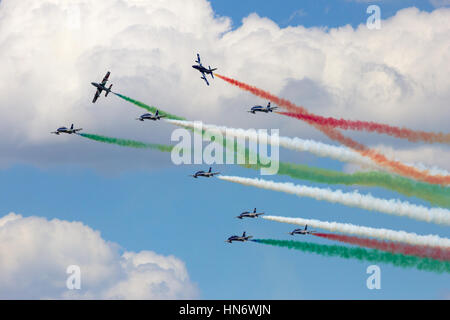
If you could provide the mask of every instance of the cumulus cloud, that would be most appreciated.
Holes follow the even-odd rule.
[[[136,1],[131,0],[91,1],[81,0],[2,0],[0,4],[0,105],[2,116],[0,120],[0,149],[5,156],[0,165],[6,166],[12,163],[27,162],[41,165],[72,162],[92,166],[110,161],[114,167],[128,159],[135,166],[146,166],[156,155],[137,157],[133,152],[119,152],[115,146],[100,146],[72,137],[55,137],[48,133],[57,127],[74,122],[86,131],[150,141],[169,142],[171,127],[165,124],[136,123],[133,119],[143,111],[114,97],[102,98],[94,105],[90,104],[95,90],[89,83],[100,79],[108,69],[112,71],[111,80],[116,90],[190,119],[238,127],[282,127],[282,134],[314,138],[324,138],[309,126],[281,117],[255,117],[243,111],[251,105],[263,102],[216,79],[210,87],[206,87],[191,66],[197,52],[201,53],[204,62],[221,72],[287,97],[319,114],[345,118],[371,120],[426,130],[447,130],[450,111],[448,104],[450,97],[448,35],[450,31],[450,9],[441,8],[429,13],[413,8],[404,9],[383,22],[381,30],[368,30],[364,20],[356,30],[349,25],[337,28],[306,28],[302,26],[282,28],[269,19],[252,14],[245,18],[239,28],[232,30],[230,18],[216,16],[207,0]]]
[[[25,217],[14,213],[10,213],[0,218],[0,299],[190,299],[198,297],[198,289],[190,279],[184,263],[174,256],[163,256],[151,251],[131,252],[120,253],[119,245],[103,240],[99,232],[79,222],[71,222],[57,219],[49,220],[39,217]],[[68,290],[65,283],[70,275],[65,272],[70,265],[78,265],[81,271],[81,290]]]

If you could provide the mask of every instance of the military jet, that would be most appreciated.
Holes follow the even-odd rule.
[[[141,115],[139,118],[135,119],[141,121],[148,120],[154,120],[152,121],[160,120],[162,118],[167,117],[164,115],[159,115],[159,111],[157,110],[155,114],[149,113],[148,113]]]
[[[287,233],[291,235],[299,234],[303,235],[312,234],[316,232],[316,231],[311,230],[307,230],[307,226],[306,224],[304,229],[296,229],[291,232]]]
[[[260,106],[260,105],[252,107],[251,110],[247,111],[250,113],[256,114],[256,112],[263,112],[267,113],[270,112],[274,112],[272,111],[276,109],[279,107],[271,107],[271,102],[268,102],[268,103],[267,107]]]
[[[110,88],[106,88],[106,84],[109,78],[110,74],[109,70],[101,82],[102,83],[97,83],[93,82],[91,83],[95,88],[96,86],[97,90],[96,92],[93,100],[92,103],[95,103],[100,96],[102,92],[102,91],[106,91],[105,96],[106,98],[111,91],[112,85],[112,84],[108,87]]]
[[[60,133],[72,134],[76,134],[77,132],[82,130],[82,128],[74,129],[74,125],[72,124],[70,128],[71,129],[69,129],[65,127],[61,127],[56,130],[56,131],[50,133],[53,134],[60,135]]]
[[[234,241],[238,241],[243,242],[247,241],[252,238],[254,237],[252,236],[246,236],[246,232],[244,231],[242,236],[240,236],[234,235],[228,238],[225,242],[232,243]]]
[[[217,68],[211,69],[211,67],[205,68],[202,64],[200,58],[200,56],[197,52],[197,60],[195,61],[197,64],[198,65],[193,65],[192,67],[202,73],[202,75],[201,79],[203,79],[209,87],[209,83],[206,77],[207,74],[210,74],[213,79],[214,79],[213,71],[217,70]]]
[[[194,175],[190,175],[195,178],[202,177],[208,177],[206,178],[213,177],[215,175],[217,175],[221,173],[219,172],[212,172],[212,167],[210,167],[208,172],[203,171],[197,171]]]
[[[256,218],[260,215],[262,215],[265,213],[256,213],[256,209],[255,207],[253,212],[249,212],[247,211],[243,212],[238,216],[235,218],[242,219],[246,217],[251,218]]]

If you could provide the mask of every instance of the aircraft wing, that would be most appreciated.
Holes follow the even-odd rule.
[[[209,87],[209,83],[204,73],[202,73],[202,75],[201,79],[203,79]]]
[[[101,90],[99,89],[97,89],[96,93],[92,102],[93,103],[95,103],[99,97],[101,93]]]
[[[110,75],[110,74],[109,70],[103,79],[101,84],[104,86],[108,80]]]
[[[76,133],[79,131],[84,130],[81,128],[77,128],[79,129],[74,129],[73,132]]]

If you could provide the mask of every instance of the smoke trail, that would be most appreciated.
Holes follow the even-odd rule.
[[[306,140],[298,138],[281,137],[279,139],[280,146],[297,151],[304,151],[312,153],[317,156],[322,157],[329,157],[344,162],[354,163],[369,167],[379,168],[369,159],[360,155],[349,148],[324,144],[313,140]],[[269,143],[272,140],[268,139],[268,134],[256,134],[254,130],[237,129],[221,126],[216,126],[207,124],[203,124],[204,129],[212,132],[216,132],[234,137],[247,137],[253,141],[257,141],[262,138]],[[196,122],[189,121],[167,120],[169,123],[187,128],[194,128]]]
[[[329,157],[340,161],[358,164],[364,167],[368,167],[380,170],[384,167],[375,164],[373,161],[363,156],[349,148],[341,146],[335,146],[308,139],[307,140],[296,137],[292,138],[288,137],[280,136],[279,141],[280,146],[289,149],[297,151],[308,152],[320,157]],[[270,136],[265,133],[261,132],[256,133],[255,130],[247,129],[225,127],[208,124],[202,124],[203,128],[208,131],[220,133],[232,137],[243,137],[256,142],[260,139],[265,139],[270,145],[271,141]],[[424,164],[406,164],[412,166],[419,170],[426,170],[433,174],[440,174],[449,175],[450,173],[446,170],[434,167],[428,169]],[[189,121],[171,120],[167,120],[168,123],[187,128],[195,128],[195,122]]]
[[[279,162],[279,169],[277,174],[282,175],[287,175],[293,178],[319,182],[319,183],[353,185],[377,186],[392,190],[408,196],[415,196],[426,200],[433,204],[450,208],[450,188],[438,185],[433,185],[416,181],[402,177],[379,172],[362,172],[350,174],[342,173],[338,171],[328,170],[290,163]],[[283,141],[291,146],[298,146],[304,150],[308,150],[321,155],[330,155],[335,158],[342,158],[358,160],[365,160],[366,164],[371,161],[343,147],[330,146],[310,140],[306,141],[299,140],[293,143],[291,138],[284,137],[280,137],[280,142]],[[259,139],[263,139],[269,143],[271,142],[267,134],[260,134],[253,130],[236,129],[211,125],[203,125],[204,132],[225,134],[227,138],[231,137],[248,138],[258,143]],[[168,120],[169,123],[192,129],[195,128],[195,123],[187,121]],[[260,169],[259,162],[251,168]],[[236,146],[234,152],[236,152]]]
[[[330,222],[313,219],[293,218],[274,216],[261,216],[264,219],[277,222],[304,226],[309,225],[307,227],[323,229],[332,232],[337,232],[345,234],[355,235],[365,237],[376,238],[382,240],[401,242],[412,245],[435,247],[450,249],[450,239],[446,238],[442,238],[436,235],[419,235],[415,233],[411,233],[407,232],[381,228],[374,228],[355,225],[346,223]]]
[[[405,268],[415,268],[419,270],[430,271],[439,273],[450,272],[450,263],[427,258],[420,258],[418,257],[379,251],[380,250],[330,245],[324,245],[307,242],[266,239],[254,239],[253,242],[303,251],[304,252],[313,253],[329,257],[338,257],[346,259],[356,259],[362,261],[366,261],[380,263],[386,263]]]
[[[148,111],[154,113],[158,110],[158,111],[161,116],[165,116],[168,119],[180,120],[184,120],[184,118],[174,115],[170,114],[159,109],[153,106],[150,106],[144,103],[126,96],[122,95],[118,93],[113,93],[117,96],[142,108],[143,108]]]
[[[169,145],[157,144],[145,143],[133,140],[122,139],[104,136],[94,134],[82,133],[77,134],[82,137],[90,139],[96,141],[106,143],[113,144],[125,147],[137,148],[138,149],[151,149],[158,150],[164,152],[171,152],[174,147]]]
[[[324,117],[310,114],[289,112],[276,112],[290,117],[294,117],[301,120],[314,122],[322,126],[328,126],[348,130],[352,130],[374,132],[385,134],[399,138],[406,139],[409,141],[414,142],[422,141],[430,143],[450,143],[450,134],[427,132],[398,127],[366,121],[349,120],[341,119],[337,119],[329,117]]]
[[[327,126],[347,130],[353,130],[375,132],[390,135],[398,138],[407,139],[413,142],[422,141],[430,143],[450,143],[450,134],[436,133],[419,131],[366,121],[355,121],[321,116],[310,113],[303,107],[297,106],[287,100],[276,97],[265,91],[230,78],[218,74],[214,74],[218,77],[233,85],[237,86],[258,96],[268,99],[292,112],[289,113],[279,113],[293,117],[297,117],[300,119],[323,126]]]
[[[421,181],[434,184],[446,185],[450,184],[450,175],[430,175],[428,170],[421,170],[394,160],[389,160],[383,155],[374,150],[370,149],[363,145],[349,138],[344,136],[339,132],[334,129],[325,127],[320,127],[320,130],[326,134],[329,138],[340,142],[348,147],[352,148],[362,155],[370,158],[380,165],[389,167],[391,171],[404,176],[414,178]]]
[[[415,168],[394,160],[390,160],[383,155],[343,135],[335,129],[331,127],[323,126],[310,120],[305,120],[329,137],[329,138],[342,144],[356,151],[362,155],[368,157],[378,164],[389,168],[394,172],[404,176],[411,177],[428,183],[445,185],[450,184],[450,175],[430,175],[428,171],[419,170]],[[255,95],[267,99],[292,112],[296,113],[311,114],[303,107],[297,106],[288,100],[280,98],[268,92],[233,79],[216,74],[216,76],[240,88],[250,92]]]
[[[435,186],[415,183],[418,188],[414,189],[414,182],[404,178],[398,177],[392,177],[388,175],[383,179],[377,178],[377,173],[358,173],[349,175],[335,171],[316,168],[311,168],[307,166],[280,162],[278,165],[279,169],[277,174],[282,175],[287,175],[293,178],[313,181],[331,184],[339,183],[349,185],[355,184],[372,185],[377,185],[412,196],[420,197],[432,203],[444,206],[449,206],[449,201],[448,190]],[[154,149],[165,152],[171,152],[174,147],[169,145],[153,144],[130,140],[109,137],[91,134],[81,133],[80,136],[93,140],[105,143],[115,144],[121,146],[136,148]],[[256,169],[267,166],[261,163],[261,158],[257,155],[257,163],[252,165],[249,160],[250,154],[248,149],[245,149],[245,163],[241,165],[247,168]],[[235,153],[240,149],[234,144],[233,148]]]
[[[319,237],[359,246],[369,248],[400,254],[410,255],[444,261],[450,261],[450,248],[445,249],[438,247],[416,246],[400,243],[390,242],[358,237],[335,234],[317,233],[313,233],[313,235]]]
[[[232,176],[218,176],[219,179],[236,183],[248,186],[252,186],[265,189],[293,194],[302,197],[309,197],[318,200],[323,200],[334,203],[340,203],[348,206],[371,210],[399,216],[404,216],[418,220],[440,224],[450,225],[450,211],[442,208],[428,208],[412,204],[408,202],[404,202],[394,199],[387,200],[374,197],[370,195],[362,195],[356,191],[345,193],[340,190],[333,191],[329,189],[324,189],[299,185],[295,185],[291,183],[278,183],[273,181]]]
[[[371,186],[377,186],[392,190],[410,197],[413,196],[426,200],[432,204],[445,207],[450,208],[450,188],[446,187],[419,182],[403,177],[390,175],[385,173],[377,172],[359,172],[351,174],[342,173],[342,172],[311,167],[304,165],[285,163],[280,162],[278,175],[288,175],[293,178],[307,180],[321,183],[332,184]]]

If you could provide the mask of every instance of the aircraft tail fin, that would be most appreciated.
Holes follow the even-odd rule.
[[[242,237],[246,237],[246,232],[244,230]]]
[[[212,167],[209,167],[209,173],[213,172],[212,171]]]
[[[74,124],[71,124],[71,125],[70,129],[73,130],[74,128]]]
[[[156,110],[155,116],[157,117],[159,114],[159,110]]]
[[[256,213],[256,209],[255,207],[253,213]]]
[[[208,65],[210,73],[213,79],[214,79],[214,76],[213,71],[217,70],[217,68],[211,69],[210,65],[209,67]]]

